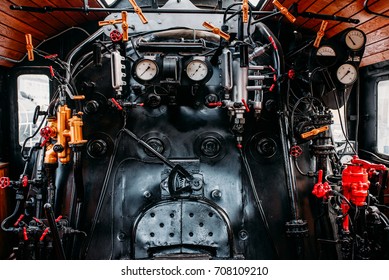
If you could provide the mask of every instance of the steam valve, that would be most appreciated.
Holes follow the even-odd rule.
[[[370,172],[377,170],[386,170],[385,166],[381,164],[373,164],[367,161],[359,159],[358,156],[354,156],[349,165],[343,170],[342,175],[342,182],[343,194],[346,199],[352,203],[357,206],[364,206],[367,197],[370,184],[368,178]],[[346,215],[350,207],[349,206],[344,199],[342,203],[342,211],[344,215]],[[347,233],[349,230],[349,220],[347,215],[343,221],[343,228]]]
[[[319,198],[328,197],[332,189],[331,188],[327,182],[322,183],[323,177],[323,170],[319,170],[318,173],[318,180],[316,184],[314,186],[312,193],[313,194],[317,197]]]

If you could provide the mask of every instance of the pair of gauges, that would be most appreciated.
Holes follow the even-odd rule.
[[[366,42],[366,37],[362,30],[356,29],[349,29],[342,37],[345,44],[348,49],[355,52],[361,50],[364,46]],[[336,75],[337,79],[341,84],[346,85],[351,85],[356,81],[358,77],[358,73],[357,69],[354,64],[347,62],[342,64],[337,68]],[[335,65],[338,59],[338,55],[333,47],[329,45],[323,45],[317,49],[316,54],[316,59],[319,64],[324,67],[330,67]]]
[[[356,81],[358,76],[358,72],[356,68],[353,64],[349,63],[342,63],[337,69],[336,73],[336,77],[339,82],[344,85],[351,85]],[[319,64],[324,67],[330,67],[336,64],[337,60],[337,55],[335,50],[333,47],[326,45],[322,45],[316,52],[316,59]]]
[[[157,77],[160,72],[160,63],[155,59],[146,57],[142,58],[135,62],[133,69],[133,73],[135,77],[138,81],[145,82],[151,81],[157,78]],[[203,82],[211,76],[212,70],[207,59],[204,57],[194,57],[185,64],[185,73],[189,79],[195,82]]]

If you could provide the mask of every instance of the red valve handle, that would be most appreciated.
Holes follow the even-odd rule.
[[[121,111],[122,110],[123,110],[122,106],[120,105],[116,99],[112,98],[111,99],[112,103],[117,107],[117,109]]]
[[[3,189],[9,186],[10,186],[11,182],[10,184],[10,180],[9,177],[1,177],[0,180],[0,188]]]
[[[43,241],[46,236],[48,233],[50,229],[49,227],[45,229],[41,236],[39,240],[42,241]]]
[[[18,219],[14,224],[14,227],[17,227],[24,217],[24,214],[21,214]]]
[[[290,150],[290,155],[297,158],[297,157],[301,156],[302,152],[303,152],[300,146],[296,145],[295,145],[291,147]]]
[[[219,101],[220,102],[216,102],[208,103],[209,108],[210,107],[219,107],[223,105],[223,103]]]
[[[384,170],[386,170],[386,166],[382,164],[374,164],[369,162],[365,160],[360,159],[359,157],[355,155],[351,161],[352,164],[360,165],[362,167],[366,169]]]
[[[118,30],[114,30],[110,33],[110,37],[112,41],[113,42],[118,42],[122,40],[123,36]]]
[[[250,110],[248,106],[248,105],[244,99],[241,100],[245,108],[246,112],[250,112]]]
[[[46,144],[50,139],[53,133],[54,132],[52,128],[48,126],[45,127],[40,130],[40,134],[43,139],[44,139],[42,143],[41,142],[41,147],[45,146]]]

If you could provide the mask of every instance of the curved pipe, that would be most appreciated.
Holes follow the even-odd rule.
[[[3,222],[1,224],[1,228],[3,231],[10,232],[14,231],[14,229],[13,227],[9,228],[4,227],[9,220],[14,218],[19,210],[21,202],[20,200],[17,200],[16,205],[14,211],[10,216],[3,220]]]

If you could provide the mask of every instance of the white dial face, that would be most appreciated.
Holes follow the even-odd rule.
[[[189,78],[194,81],[200,81],[207,77],[208,71],[208,67],[206,63],[204,61],[200,60],[194,60],[190,62],[189,62],[186,68],[186,72]]]
[[[356,80],[358,75],[357,70],[353,65],[347,63],[340,66],[337,71],[337,77],[338,79],[342,84],[349,85],[353,84]]]
[[[328,46],[323,46],[321,47],[317,50],[317,56],[318,56],[335,57],[336,55],[335,51],[332,47]]]
[[[365,37],[361,30],[351,30],[346,34],[345,41],[347,46],[352,50],[358,50],[362,48],[364,46],[365,42]]]
[[[146,81],[152,80],[157,75],[158,71],[158,67],[155,61],[153,61],[149,59],[144,59],[140,61],[139,61],[136,66],[135,71],[136,76],[140,79]]]

